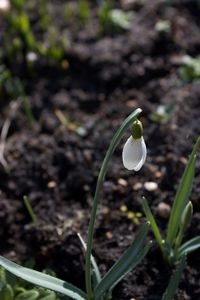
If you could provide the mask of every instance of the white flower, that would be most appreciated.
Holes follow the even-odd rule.
[[[8,0],[0,0],[0,13],[7,13],[10,9],[10,1]]]
[[[26,58],[28,62],[33,63],[36,61],[37,61],[38,57],[38,56],[35,52],[31,51],[27,53]]]
[[[146,154],[147,152],[146,147],[143,136],[137,139],[134,139],[131,135],[128,140],[126,142],[123,149],[122,156],[123,164],[126,169],[130,170],[139,171],[143,165],[146,159]]]

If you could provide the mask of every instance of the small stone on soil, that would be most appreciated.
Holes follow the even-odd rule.
[[[158,188],[158,184],[155,182],[145,182],[144,185],[144,187],[147,191],[152,192],[157,190]]]
[[[126,102],[126,106],[130,108],[135,108],[139,105],[138,104],[136,100],[130,100]]]
[[[108,239],[112,239],[113,235],[111,232],[106,232],[106,236]]]
[[[121,178],[118,180],[118,184],[122,186],[127,187],[128,185],[128,183],[125,179]]]
[[[55,181],[51,181],[49,182],[48,182],[47,186],[49,186],[47,187],[51,189],[56,187],[57,185]]]
[[[137,191],[141,189],[143,187],[142,183],[138,182],[137,183],[133,185],[133,190]]]
[[[171,207],[167,204],[163,202],[160,202],[157,207],[157,213],[160,217],[165,219],[169,217],[171,209]]]
[[[155,174],[156,178],[158,178],[162,177],[162,173],[160,171],[156,171]]]
[[[184,157],[180,157],[180,162],[184,164],[185,166],[187,163],[187,159]]]

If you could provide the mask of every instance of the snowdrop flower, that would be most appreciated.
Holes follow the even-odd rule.
[[[10,1],[8,0],[0,0],[0,13],[7,13],[10,9]]]
[[[132,133],[133,134],[129,137],[124,146],[122,154],[122,158],[124,167],[129,170],[139,171],[143,165],[146,159],[146,154],[147,152],[145,142],[143,136],[143,131],[142,124],[139,120],[135,120],[133,124],[131,129]]]
[[[36,60],[37,62],[38,56],[35,52],[31,51],[27,53],[26,58],[29,63],[34,63]]]

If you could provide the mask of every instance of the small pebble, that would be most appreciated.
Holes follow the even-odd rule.
[[[175,124],[173,124],[169,127],[173,130],[177,130],[178,126]]]
[[[155,182],[145,182],[144,184],[144,188],[148,191],[152,192],[157,190],[158,188],[158,184]]]
[[[62,69],[67,70],[69,67],[69,62],[67,60],[63,60],[61,64]]]
[[[113,235],[111,232],[106,232],[106,236],[108,239],[112,239]]]
[[[79,135],[84,137],[85,136],[87,135],[87,131],[83,126],[82,128],[81,126],[77,128],[76,131]]]
[[[122,213],[126,213],[128,210],[126,205],[122,205],[120,208],[120,210]]]
[[[101,209],[101,213],[104,215],[108,215],[110,212],[110,211],[109,207],[105,206],[104,205]]]
[[[138,105],[136,100],[130,100],[126,102],[127,107],[132,108],[138,107],[136,106]]]
[[[124,187],[127,187],[128,185],[128,183],[125,179],[121,178],[118,180],[118,184]]]
[[[127,213],[127,218],[129,219],[133,219],[135,217],[135,213],[130,211]]]
[[[162,177],[162,173],[160,171],[156,171],[155,174],[156,178],[158,178]]]
[[[187,164],[188,160],[184,157],[180,157],[180,162],[184,164],[185,166]]]
[[[89,190],[90,192],[90,186],[86,184],[83,186],[84,191],[88,192]]]
[[[163,202],[160,202],[157,207],[157,214],[162,218],[167,219],[169,217],[171,209],[171,207],[167,204]]]
[[[56,228],[56,229],[58,236],[61,236],[63,233],[63,229],[59,228]]]
[[[142,183],[138,182],[137,183],[133,185],[133,190],[137,191],[141,189],[143,187]]]
[[[56,183],[55,181],[50,181],[51,182],[48,182],[47,186],[49,187],[47,188],[53,189],[51,188],[55,188],[57,184]]]

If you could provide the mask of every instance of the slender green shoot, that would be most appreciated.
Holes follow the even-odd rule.
[[[194,178],[195,168],[197,153],[200,147],[200,136],[198,138],[190,156],[178,188],[172,208],[168,224],[167,232],[166,237],[162,238],[154,217],[151,211],[147,201],[144,197],[143,202],[143,209],[148,220],[149,221],[156,240],[163,254],[164,258],[168,263],[173,264],[177,262],[180,258],[182,254],[188,253],[197,249],[200,247],[199,237],[195,238],[188,243],[189,244],[185,243],[182,247],[182,243],[184,236],[186,230],[191,221],[193,213],[193,209],[192,204],[189,200],[189,198],[191,191]]]
[[[34,224],[35,226],[38,222],[37,218],[30,203],[29,198],[26,196],[23,197],[24,204],[31,218],[33,226]]]
[[[186,265],[186,257],[187,256],[183,255],[178,262],[175,270],[172,276],[171,277],[169,284],[161,300],[171,300],[173,299],[179,284],[181,277],[181,276]]]
[[[147,219],[150,222],[151,226],[153,232],[157,242],[162,252],[164,252],[164,247],[163,240],[161,236],[160,231],[157,225],[154,217],[151,211],[147,201],[145,197],[143,197],[143,209]]]
[[[175,240],[183,211],[189,200],[189,196],[191,192],[194,177],[196,160],[196,155],[198,150],[200,146],[200,136],[197,140],[196,144],[194,146],[187,165],[184,172],[180,183],[176,194],[169,220],[167,232],[167,238],[166,240],[168,244],[172,247],[175,241]]]
[[[33,114],[30,104],[30,103],[27,97],[24,97],[23,106],[25,114],[27,118],[31,125],[32,124],[36,122],[36,121]]]

